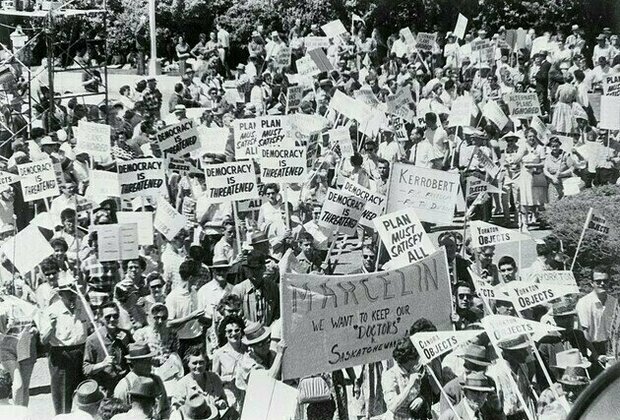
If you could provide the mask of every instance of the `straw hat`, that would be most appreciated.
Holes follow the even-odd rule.
[[[591,365],[590,361],[584,358],[578,349],[570,349],[556,353],[556,363],[555,368],[564,369],[570,367],[574,367],[589,368]]]
[[[261,323],[257,322],[249,322],[244,330],[244,335],[241,341],[246,345],[250,345],[255,344],[261,342],[270,337],[271,332],[269,327],[264,327]]]
[[[490,378],[482,372],[473,372],[465,376],[465,380],[461,382],[462,388],[474,391],[483,392],[493,392],[494,388]]]

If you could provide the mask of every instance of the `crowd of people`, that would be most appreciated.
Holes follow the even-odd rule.
[[[158,89],[158,77],[146,77],[100,106],[57,99],[53,112],[34,115],[29,136],[14,137],[4,151],[1,171],[17,174],[20,164],[50,160],[55,166],[60,195],[27,202],[19,182],[0,184],[0,233],[3,243],[35,225],[54,251],[29,272],[19,272],[14,255],[2,255],[0,310],[0,416],[34,417],[28,410],[30,381],[37,357],[48,357],[52,403],[57,418],[114,419],[252,419],[243,409],[251,373],[261,370],[278,381],[287,356],[281,317],[280,278],[287,273],[330,275],[380,272],[390,258],[374,230],[358,225],[352,264],[340,263],[333,246],[343,238],[319,223],[328,188],[339,188],[347,179],[377,194],[389,194],[390,170],[396,162],[460,174],[464,221],[480,220],[509,228],[545,228],[540,215],[546,204],[595,185],[616,184],[620,166],[619,130],[601,126],[600,98],[620,83],[620,43],[607,27],[590,46],[577,25],[552,33],[499,28],[489,37],[485,29],[470,28],[461,39],[451,32],[436,38],[430,50],[420,48],[403,30],[384,40],[358,17],[351,31],[326,38],[318,25],[304,28],[299,20],[287,33],[257,26],[247,44],[248,62],[231,67],[230,35],[220,22],[192,48],[181,36],[175,48],[180,79],[169,98]],[[528,273],[569,270],[560,242],[551,235],[536,243],[537,260],[527,268],[516,255],[495,255],[496,246],[477,246],[458,229],[424,222],[427,233],[442,231],[434,242],[446,251],[453,294],[452,326],[456,331],[481,330],[478,336],[425,367],[409,336],[437,329],[422,313],[393,351],[394,358],[285,382],[301,390],[295,419],[563,419],[586,385],[616,360],[618,328],[610,267],[594,266],[590,279],[580,279],[590,293],[568,295],[519,313],[509,298],[485,299],[479,290],[525,280]],[[99,225],[118,224],[118,212],[156,212],[162,201],[156,197],[129,199],[88,193],[101,171],[114,172],[122,162],[162,156],[157,134],[172,124],[185,121],[194,108],[199,108],[198,125],[228,131],[223,152],[202,137],[200,153],[178,157],[200,169],[192,173],[167,170],[162,198],[188,222],[172,239],[152,228],[150,245],[141,245],[138,258],[101,262]],[[287,134],[308,151],[307,182],[287,185],[262,184],[258,207],[211,201],[205,191],[210,182],[202,170],[210,165],[236,161],[234,123],[266,115],[308,116]],[[522,318],[563,328],[535,339],[524,333],[493,344],[483,326],[484,317],[495,314]],[[78,123],[82,121],[106,122],[111,128],[111,156],[97,158],[75,148]],[[381,121],[374,130],[336,108],[334,98],[343,93]],[[510,96],[516,93],[534,93],[540,110],[529,116],[513,116]],[[325,38],[322,50],[329,63],[315,64],[316,71],[300,74],[300,60],[310,56],[307,44]],[[329,134],[334,128],[347,128],[353,149],[350,155]],[[503,193],[471,193],[467,187],[473,178]],[[81,86],[98,91],[101,77],[86,69]],[[300,85],[303,97],[293,108],[289,91]],[[402,95],[409,98],[401,108],[393,107],[393,99]],[[464,106],[468,123],[453,123]],[[484,57],[474,44],[491,52]],[[48,214],[47,223],[33,222]],[[500,113],[485,111],[494,104]]]

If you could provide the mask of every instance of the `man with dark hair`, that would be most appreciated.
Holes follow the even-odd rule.
[[[42,274],[43,274],[45,281],[40,284],[35,291],[35,294],[38,306],[42,309],[46,308],[54,301],[59,298],[56,289],[58,285],[58,274],[60,270],[56,259],[52,255],[41,262],[39,266]]]
[[[513,281],[518,280],[518,270],[516,262],[512,257],[508,256],[502,256],[499,260],[497,264],[498,269],[501,277],[504,283],[508,283]]]
[[[455,326],[456,330],[465,330],[469,324],[477,322],[482,318],[483,314],[474,307],[473,302],[474,295],[473,290],[470,284],[463,282],[458,282],[454,288],[456,303],[456,311],[452,316],[452,320]]]
[[[248,321],[259,322],[268,327],[273,321],[279,317],[279,294],[277,286],[271,281],[265,279],[264,276],[266,267],[265,262],[265,257],[252,252],[247,258],[243,267],[247,276],[245,280],[233,287],[232,293],[240,297],[243,302],[242,308],[244,316]]]
[[[349,177],[352,181],[360,185],[365,188],[370,189],[372,177],[370,173],[362,166],[364,162],[363,156],[356,152],[350,158],[350,163],[352,167]]]
[[[315,272],[321,269],[322,261],[319,252],[314,246],[314,238],[308,232],[302,232],[299,237],[299,243],[301,250],[300,254],[296,256],[302,273],[307,273]]]
[[[84,354],[83,367],[84,375],[95,380],[110,395],[121,378],[125,376],[129,370],[124,356],[127,354],[127,346],[132,340],[131,334],[127,330],[123,330],[118,327],[119,315],[119,311],[116,303],[110,302],[101,307],[102,318],[104,326],[91,334],[87,339]]]

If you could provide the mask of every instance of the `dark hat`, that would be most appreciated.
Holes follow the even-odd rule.
[[[182,411],[186,419],[191,420],[215,420],[220,418],[217,408],[212,404],[207,401],[203,395],[197,393],[190,396],[182,407]]]
[[[80,383],[75,391],[74,395],[75,401],[78,406],[85,406],[97,404],[103,400],[104,396],[99,387],[98,383],[94,379],[89,379]]]
[[[465,389],[481,392],[490,392],[494,391],[493,383],[492,383],[491,379],[482,372],[475,371],[465,376],[465,380],[462,383],[462,388]]]
[[[474,344],[469,344],[465,349],[464,353],[460,357],[466,361],[481,366],[489,366],[491,363],[487,355],[487,352],[485,347]]]
[[[253,232],[251,236],[250,241],[250,245],[255,245],[261,243],[266,242],[269,240],[267,234],[264,232]]]
[[[572,366],[567,367],[562,376],[558,381],[560,383],[566,385],[571,385],[575,386],[582,385],[588,385],[590,382],[585,369],[582,367]]]
[[[143,377],[141,376],[133,385],[129,391],[129,394],[133,396],[138,396],[148,398],[156,398],[159,394],[159,390],[156,383],[152,378],[148,377]]]
[[[556,302],[552,303],[552,316],[556,317],[561,316],[576,315],[576,309],[573,301],[566,296],[561,296]]]
[[[506,338],[498,342],[498,347],[504,350],[516,350],[528,348],[530,346],[527,334],[520,334],[519,336]]]
[[[258,322],[249,322],[244,330],[244,335],[241,341],[246,345],[250,345],[255,344],[261,342],[270,337],[271,333],[270,328],[264,326]]]
[[[256,253],[250,253],[247,257],[245,261],[244,266],[250,268],[259,268],[264,266],[265,264],[265,259],[263,256]]]
[[[125,356],[127,360],[134,360],[149,359],[153,358],[154,354],[150,350],[147,344],[141,343],[131,343],[128,347],[128,354]]]

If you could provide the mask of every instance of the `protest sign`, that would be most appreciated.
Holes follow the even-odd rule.
[[[455,349],[459,346],[480,335],[483,332],[479,330],[466,330],[462,331],[447,331],[421,332],[417,333],[410,337],[413,344],[417,351],[420,358],[420,363],[426,365],[436,358]]]
[[[520,275],[523,282],[538,283],[562,285],[577,285],[576,280],[572,271],[565,270],[565,271],[558,270],[536,271],[526,271]]]
[[[609,235],[610,229],[606,219],[595,212],[591,211],[589,219],[587,225],[587,229],[592,230],[600,234],[605,235]]]
[[[395,95],[389,95],[386,100],[387,108],[388,113],[398,116],[409,122],[412,122],[415,115],[413,111],[409,108],[409,104],[413,102],[413,99],[411,94],[411,90],[409,86],[406,86],[399,88]]]
[[[86,196],[95,198],[104,197],[120,197],[121,192],[118,173],[92,169],[90,172],[88,188],[86,192]]]
[[[235,145],[235,155],[236,159],[250,158],[255,156],[259,157],[259,148],[281,146],[285,145],[290,126],[287,116],[281,115],[277,116],[264,116],[250,119],[234,120],[233,125]]]
[[[335,144],[339,145],[341,153],[344,158],[348,158],[352,156],[355,152],[353,148],[349,127],[339,127],[341,128],[332,129],[328,131],[331,144]]]
[[[4,187],[17,182],[20,180],[19,176],[15,174],[7,172],[1,171],[0,172],[0,189],[4,188]]]
[[[533,116],[531,121],[530,122],[530,127],[534,129],[537,133],[540,140],[545,144],[547,143],[547,136],[549,132],[548,128],[547,127],[543,121],[537,116]]]
[[[346,179],[342,187],[342,193],[349,194],[359,198],[365,201],[365,205],[360,219],[359,220],[359,224],[368,228],[374,229],[373,220],[382,214],[386,203],[386,197],[380,194],[373,192],[354,182],[349,179]]]
[[[98,225],[91,226],[97,233],[98,258],[99,262],[128,260],[129,259],[136,259],[139,257],[138,244],[138,228],[136,223],[131,223],[127,224],[120,224]]]
[[[42,261],[54,253],[54,251],[50,244],[42,234],[37,226],[30,224],[2,244],[0,250],[11,262],[19,272],[23,275],[31,271]]]
[[[468,20],[465,16],[460,13],[459,13],[455,27],[454,31],[454,35],[459,39],[463,39],[464,37],[468,21]]]
[[[413,208],[421,221],[443,224],[452,223],[460,181],[460,174],[456,173],[417,167],[410,164],[395,162],[393,168],[389,183],[389,192],[386,213],[392,213],[407,208]]]
[[[498,290],[497,291],[497,286],[494,286],[480,278],[469,266],[467,269],[469,273],[476,292],[479,297],[484,300],[493,299],[498,299],[509,300],[507,296],[504,296],[504,293]]]
[[[288,67],[291,65],[291,59],[292,51],[291,47],[285,46],[281,46],[274,58],[274,64],[277,68]]]
[[[219,127],[215,126],[209,127],[200,124],[197,128],[200,147],[197,149],[190,152],[190,157],[200,160],[205,153],[222,154],[226,154],[226,147],[230,133],[229,127]]]
[[[402,28],[399,32],[399,34],[403,36],[406,44],[409,46],[415,46],[416,42],[415,38],[409,27],[404,27],[406,28]]]
[[[289,86],[287,90],[287,100],[286,104],[287,108],[287,113],[300,107],[303,97],[303,90],[304,90],[302,86]]]
[[[330,72],[334,70],[334,68],[332,64],[326,55],[325,51],[322,49],[313,49],[315,50],[308,51],[307,55],[312,59],[318,68],[322,72]]]
[[[472,238],[472,246],[476,248],[484,246],[496,245],[503,243],[530,239],[530,237],[515,230],[509,229],[481,221],[471,221],[469,227]]]
[[[450,314],[451,310],[450,285],[445,251],[443,248],[429,257],[403,268],[384,272],[353,275],[339,275],[285,274],[282,279],[282,301],[283,339],[288,344],[283,361],[283,379],[291,379],[389,359],[395,346],[402,338],[407,337],[410,326],[421,317],[428,319],[440,330],[450,330]]]
[[[303,183],[306,179],[306,147],[276,148],[270,147],[261,149],[261,157],[260,161],[261,173],[261,182],[266,183]]]
[[[187,223],[187,218],[175,210],[169,202],[162,197],[159,197],[157,203],[157,208],[153,224],[153,227],[161,233],[170,241],[178,234],[180,230],[184,228]]]
[[[602,96],[600,92],[597,92],[593,93],[588,93],[588,102],[590,105],[594,114],[594,117],[598,120],[600,120],[601,116],[601,101]]]
[[[490,65],[492,65],[495,58],[495,47],[491,45],[487,45],[479,50],[478,53],[480,60],[481,63],[487,63]]]
[[[90,122],[80,120],[77,127],[75,153],[85,152],[95,159],[105,159],[111,155],[111,126],[109,125]]]
[[[375,227],[392,260],[390,266],[394,268],[401,268],[417,261],[424,259],[436,251],[432,241],[424,229],[421,223],[412,209],[406,209],[396,212],[387,214],[374,220]]]
[[[473,55],[478,55],[479,51],[490,46],[491,46],[491,42],[489,40],[483,39],[476,39],[471,42],[471,49],[472,53],[477,53]]]
[[[347,33],[347,30],[341,21],[338,19],[321,26],[321,28],[328,38],[335,38],[342,34]]]
[[[471,124],[472,112],[471,107],[471,103],[470,99],[463,96],[458,96],[454,101],[452,107],[450,111],[449,120],[449,127],[464,126],[468,126]]]
[[[164,184],[165,176],[163,159],[155,158],[149,158],[145,159],[139,159],[128,161],[118,161],[117,165],[119,184],[120,182],[120,193],[122,198],[131,198],[139,196],[146,196],[157,195],[160,189]]]
[[[186,119],[173,125],[167,126],[156,133],[157,140],[161,151],[166,156],[181,156],[193,150],[200,148],[200,144],[198,141],[198,133],[196,120]]]
[[[304,39],[304,45],[307,52],[311,51],[318,48],[328,48],[330,44],[328,37],[316,36],[306,36]],[[298,74],[303,74],[299,70],[298,66]],[[296,61],[299,62],[299,60]]]
[[[17,165],[24,202],[28,202],[40,199],[60,195],[56,175],[52,161],[49,159]]]
[[[424,51],[432,51],[435,47],[437,35],[436,33],[432,33],[418,32],[416,39],[416,49]]]
[[[542,115],[541,109],[537,95],[535,92],[531,93],[513,93],[508,93],[508,105],[511,116],[515,118],[528,118],[537,115]]]
[[[616,130],[620,130],[620,96],[601,96],[600,109],[599,127],[603,129]]]
[[[503,192],[499,188],[479,178],[473,176],[467,177],[466,193],[466,197],[474,197],[484,192],[501,194]]]
[[[616,73],[618,74],[607,75],[603,77],[603,96],[620,96],[620,73]]]
[[[501,168],[495,164],[491,158],[484,153],[483,149],[476,146],[473,153],[474,157],[471,163],[471,167],[477,167],[488,175],[493,179],[497,179]]]
[[[503,340],[517,337],[523,334],[540,336],[552,332],[561,330],[561,328],[551,325],[516,317],[503,315],[488,315],[480,320],[490,339],[496,346],[498,342]]]
[[[244,399],[241,420],[289,420],[294,416],[298,401],[298,390],[282,382],[276,380],[270,376],[266,370],[257,370],[252,371],[250,374]]]
[[[177,173],[181,175],[193,175],[202,174],[203,172],[192,160],[188,159],[180,159],[172,157],[166,158],[166,168],[168,171]]]
[[[498,127],[501,132],[509,120],[496,102],[490,99],[485,105],[482,110],[483,116],[492,122]]]
[[[336,90],[330,101],[329,108],[330,108],[350,119],[354,119],[361,123],[361,122],[366,121],[374,115],[378,115],[380,114],[361,101],[358,101],[343,93],[339,90]]]
[[[324,202],[322,208],[318,223],[319,226],[330,228],[338,229],[339,232],[350,236],[355,234],[356,228],[365,206],[365,201],[359,198],[345,194],[333,188],[329,188]]]
[[[364,103],[369,106],[373,107],[377,107],[380,103],[372,90],[369,86],[365,86],[354,92],[355,99]]]
[[[296,66],[298,74],[304,76],[308,76],[313,77],[320,74],[320,70],[316,64],[309,55],[305,56],[296,60]]]
[[[579,294],[580,292],[577,285],[570,285],[538,283],[527,283],[523,281],[514,281],[502,285],[501,289],[507,292],[516,310],[521,311],[534,307],[534,306],[547,304],[548,302],[568,294]]]
[[[210,165],[206,165],[204,169],[205,171],[207,189],[205,193],[206,197],[212,202],[224,202],[236,200],[257,199],[258,195],[257,181],[253,163],[250,161],[242,161]]]
[[[117,219],[120,224],[130,224],[135,223],[137,226],[138,244],[142,246],[153,245],[153,212],[134,212],[122,211],[116,213]]]

